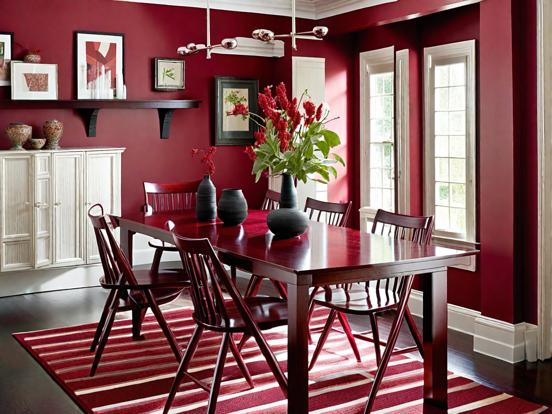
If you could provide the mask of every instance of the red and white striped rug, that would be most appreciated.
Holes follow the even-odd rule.
[[[116,321],[96,375],[89,378],[89,371],[93,356],[88,350],[96,327],[92,324],[13,334],[20,343],[63,388],[86,413],[116,414],[157,413],[162,409],[177,367],[175,359],[154,317],[147,316],[142,329],[146,339],[142,341],[131,341],[131,320]],[[343,335],[333,333],[310,376],[310,413],[350,414],[363,412],[375,370],[373,348],[370,343],[359,341],[364,363],[356,363]],[[255,382],[255,388],[249,390],[230,353],[227,360],[217,410],[221,413],[285,413],[287,403],[254,342],[250,340],[242,352]],[[423,373],[421,362],[398,355],[392,359],[375,404],[374,413],[422,413],[422,399]],[[549,412],[547,408],[486,387],[455,374],[449,374],[449,413],[536,413]],[[212,333],[206,333],[192,362],[191,369],[199,378],[210,379],[221,337]],[[181,386],[173,405],[172,413],[205,413],[208,394],[186,380]],[[184,348],[193,330],[190,308],[165,310],[166,318]],[[286,327],[267,332],[268,340],[285,370],[286,362]],[[314,323],[323,324],[325,314],[320,311],[314,316]]]

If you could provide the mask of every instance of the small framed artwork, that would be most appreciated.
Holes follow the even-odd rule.
[[[76,32],[75,36],[77,87],[77,99],[93,99],[106,98],[106,91],[113,91],[114,95],[119,90],[123,88],[124,66],[124,35],[112,33],[80,32]]]
[[[183,60],[164,58],[154,58],[154,90],[165,91],[181,90],[185,89],[184,72],[185,65]]]
[[[254,122],[241,116],[234,116],[230,114],[235,104],[240,103],[246,105],[250,112],[257,112],[258,80],[252,79],[245,79],[229,77],[215,77],[215,84],[216,126],[215,145],[251,145],[254,141],[254,136],[255,126]]]
[[[58,100],[58,68],[57,64],[41,64],[18,62],[11,62],[11,98],[14,100]]]
[[[13,38],[13,33],[0,32],[0,86],[9,86],[11,82],[10,71],[10,61],[12,60]]]

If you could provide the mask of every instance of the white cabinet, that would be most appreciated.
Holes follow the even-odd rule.
[[[106,213],[120,214],[121,156],[123,148],[83,148],[70,150],[16,152],[12,151],[0,151],[0,271],[18,270],[56,266],[80,265],[99,261],[93,232],[87,216],[89,206],[98,202],[103,204]]]

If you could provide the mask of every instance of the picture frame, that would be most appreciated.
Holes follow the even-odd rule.
[[[19,62],[11,61],[11,100],[58,100],[58,64],[42,64]]]
[[[124,82],[124,34],[118,33],[96,32],[77,31],[75,34],[75,69],[77,76],[77,99],[114,99],[111,97],[106,97],[104,91],[108,88],[112,90],[112,95],[122,94]]]
[[[10,63],[13,59],[13,32],[0,32],[0,86],[7,86],[11,85]]]
[[[257,101],[258,97],[259,81],[255,79],[245,79],[233,77],[215,77],[215,146],[229,146],[252,145],[254,142],[254,133],[256,129],[255,123],[249,119],[244,120],[242,117],[229,115],[227,114],[233,107],[235,102],[239,102],[248,106],[250,112],[257,112]]]
[[[154,66],[154,90],[161,91],[168,91],[185,90],[185,64],[184,60],[171,58],[154,58],[153,64]]]

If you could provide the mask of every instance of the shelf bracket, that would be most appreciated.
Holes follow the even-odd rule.
[[[79,108],[78,111],[83,119],[86,129],[86,133],[88,137],[96,137],[96,129],[97,121],[100,109],[101,108]]]
[[[170,130],[174,109],[158,108],[158,112],[160,125],[160,139],[168,139],[170,135]]]

